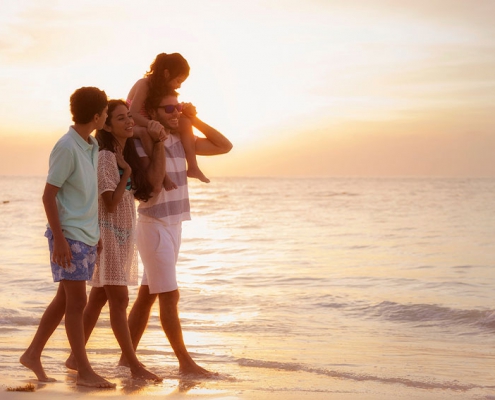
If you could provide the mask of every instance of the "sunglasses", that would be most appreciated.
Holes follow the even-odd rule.
[[[182,110],[182,104],[178,103],[180,104],[172,105],[166,105],[156,107],[164,109],[165,113],[173,113],[175,109],[179,112],[183,111]]]

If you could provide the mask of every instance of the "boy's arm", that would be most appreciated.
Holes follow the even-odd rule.
[[[56,196],[60,188],[56,186],[46,183],[42,199],[43,201],[45,211],[52,234],[53,232],[54,241],[52,257],[52,261],[64,268],[69,267],[71,262],[71,249],[63,233],[60,222],[56,200]]]
[[[180,131],[191,129],[194,127],[204,134],[206,138],[197,138],[195,145],[195,150],[196,154],[205,156],[210,155],[216,155],[228,153],[232,149],[233,145],[225,136],[215,129],[199,119],[198,117],[180,118]]]

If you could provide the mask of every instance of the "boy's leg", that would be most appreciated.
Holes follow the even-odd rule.
[[[54,298],[45,311],[41,319],[36,333],[30,345],[20,358],[20,363],[33,371],[36,375],[39,381],[46,382],[51,382],[56,380],[47,376],[42,366],[40,358],[43,350],[48,340],[60,323],[64,315],[66,307],[66,297],[63,285],[59,284],[57,292]]]
[[[102,309],[107,301],[107,296],[104,287],[92,287],[90,293],[88,302],[84,310],[83,315],[83,322],[84,328],[85,342],[87,343],[96,324]],[[77,370],[77,364],[74,356],[72,351],[65,364],[67,368]]]
[[[136,356],[132,341],[128,325],[126,312],[129,300],[128,295],[128,286],[107,285],[104,287],[109,301],[111,326],[115,336],[120,346],[122,353],[127,360],[133,377],[136,378],[157,381],[162,381],[159,377],[145,369]]]
[[[60,282],[64,287],[66,295],[66,301],[65,324],[68,339],[78,367],[77,382],[78,385],[102,388],[111,388],[116,386],[95,373],[90,365],[85,348],[85,340],[83,320],[83,313],[86,303],[86,281],[76,281],[64,280]]]

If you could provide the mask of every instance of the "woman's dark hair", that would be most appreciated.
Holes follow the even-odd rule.
[[[138,200],[146,202],[152,197],[153,188],[147,179],[145,174],[140,165],[139,156],[137,153],[133,139],[130,138],[126,140],[125,146],[122,152],[124,159],[128,163],[132,170],[131,178],[132,188],[134,191],[134,197]],[[100,146],[99,150],[107,150],[115,153],[115,147],[116,143],[115,139],[111,133],[103,129],[97,131],[96,138]],[[126,103],[122,100],[110,100],[108,103],[108,116],[106,121],[106,125],[111,126],[111,121],[113,113],[119,105],[123,105],[127,108]]]
[[[157,55],[150,67],[150,69],[145,75],[148,79],[148,97],[158,97],[163,96],[163,93],[167,90],[169,81],[182,75],[187,78],[189,74],[190,68],[186,59],[180,53],[172,53],[170,54],[162,53]],[[170,77],[166,78],[164,72],[167,69]]]

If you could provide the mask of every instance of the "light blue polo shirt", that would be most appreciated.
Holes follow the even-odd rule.
[[[90,143],[86,142],[71,126],[68,132],[60,138],[54,147],[50,155],[47,183],[60,188],[57,194],[56,198],[60,221],[65,237],[85,243],[92,246],[97,244],[100,236],[98,221],[98,191],[97,182],[98,144],[94,137],[89,137]]]

